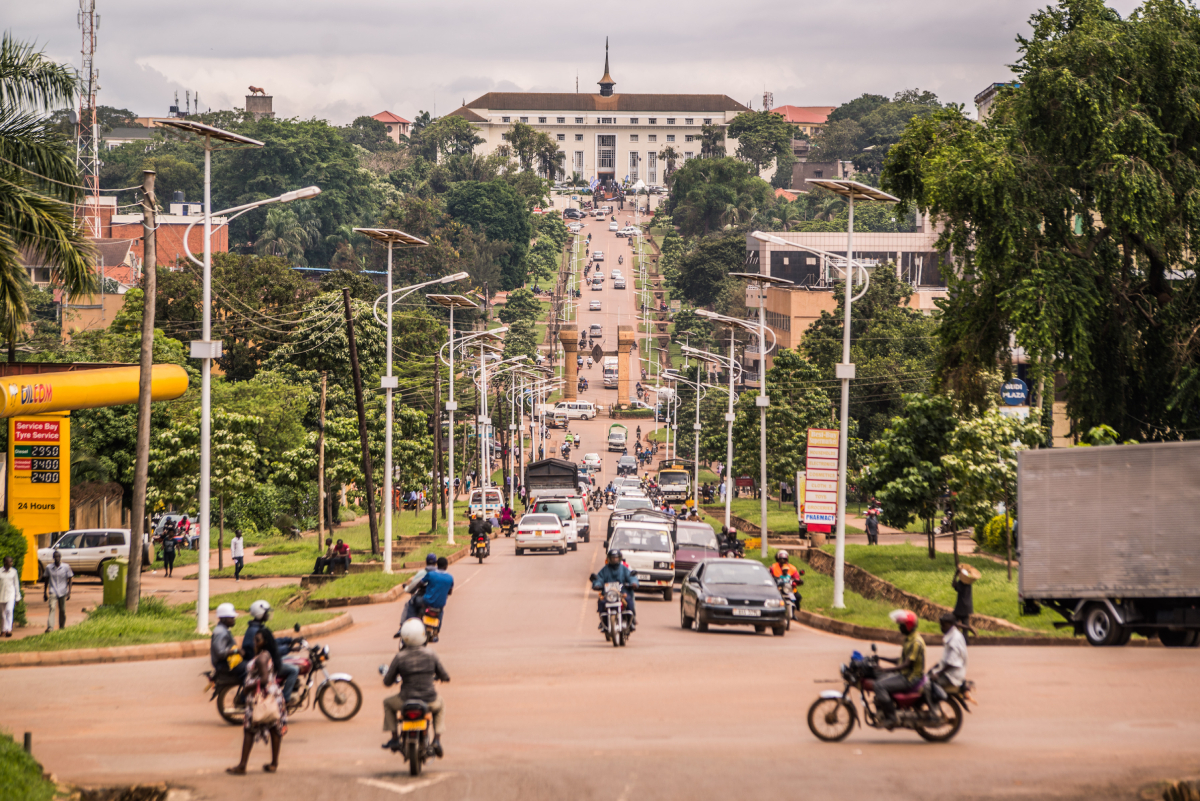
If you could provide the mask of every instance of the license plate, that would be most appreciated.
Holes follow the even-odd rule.
[[[424,617],[423,620],[424,625],[429,626],[437,627],[439,624],[439,620],[436,618],[428,617]]]
[[[736,616],[757,617],[761,616],[761,611],[757,609],[744,609],[736,608],[732,610],[732,614]]]
[[[642,574],[640,573],[636,575],[639,580],[647,580],[647,581],[651,580],[651,576],[648,574]]]
[[[427,727],[427,720],[419,720],[417,721],[401,721],[401,731],[424,731]]]
[[[533,533],[535,537],[539,537],[543,536],[543,533],[539,531]]]

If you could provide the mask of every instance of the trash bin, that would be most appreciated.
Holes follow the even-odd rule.
[[[126,585],[128,566],[128,558],[117,558],[105,561],[101,568],[101,576],[103,587],[103,604],[109,606],[123,606],[126,598]]]

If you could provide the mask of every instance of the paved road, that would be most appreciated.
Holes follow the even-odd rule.
[[[1142,781],[1195,772],[1200,731],[1195,652],[1158,649],[978,648],[971,652],[970,674],[979,682],[981,705],[951,745],[927,745],[911,733],[885,735],[857,731],[841,745],[821,744],[806,730],[806,707],[851,651],[865,644],[796,627],[783,639],[733,630],[702,634],[679,629],[677,604],[646,597],[638,602],[642,625],[627,648],[613,649],[599,635],[586,577],[602,560],[598,541],[566,555],[514,556],[511,541],[500,538],[486,564],[463,561],[452,568],[458,582],[438,651],[454,680],[442,690],[448,706],[447,754],[410,794],[416,799],[583,799],[803,797],[960,798],[1125,798]],[[387,799],[412,786],[400,759],[382,752],[379,706],[385,694],[374,668],[391,657],[400,604],[353,608],[355,627],[330,637],[333,670],[351,672],[366,692],[363,711],[350,723],[333,724],[311,710],[295,715],[284,743],[281,774],[232,779],[221,772],[236,760],[241,732],[220,722],[201,690],[204,659],[3,671],[3,726],[13,732],[34,731],[35,754],[59,777],[93,784],[166,779],[193,788],[197,797],[218,799],[299,797]]]

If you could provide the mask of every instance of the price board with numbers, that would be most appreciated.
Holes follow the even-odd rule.
[[[27,540],[27,552],[22,571],[22,579],[29,581],[37,579],[37,535],[67,530],[69,526],[70,496],[70,419],[67,412],[9,417],[8,482],[8,516],[13,525],[22,530]]]

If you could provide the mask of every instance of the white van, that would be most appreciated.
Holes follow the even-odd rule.
[[[652,521],[630,521],[617,523],[606,549],[619,551],[623,559],[639,581],[639,592],[661,592],[666,601],[672,600],[674,576],[674,548],[669,525]]]
[[[596,409],[592,402],[581,400],[574,401],[562,401],[557,403],[552,411],[555,413],[565,413],[569,419],[578,419],[587,420],[596,417]]]
[[[485,519],[489,518],[494,514],[497,518],[504,505],[504,497],[501,488],[489,488],[473,489],[469,501],[468,514],[480,514]]]

